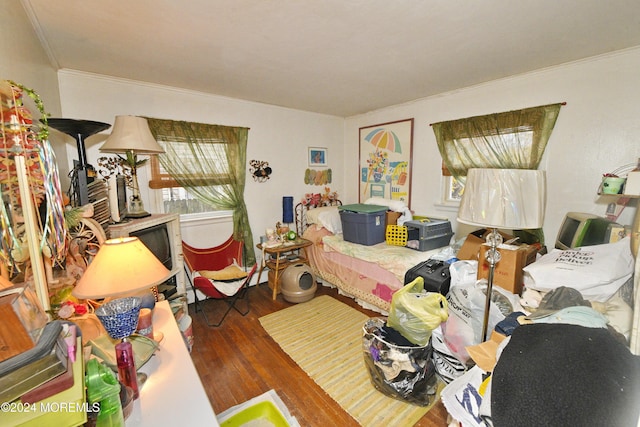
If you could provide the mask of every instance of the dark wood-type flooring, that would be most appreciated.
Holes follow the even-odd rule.
[[[265,315],[293,305],[283,299],[280,294],[274,302],[269,287],[265,283],[250,288],[248,293],[251,306],[250,313],[243,317],[233,309],[219,328],[207,327],[201,312],[195,313],[195,304],[189,304],[189,312],[193,319],[194,344],[191,355],[215,412],[220,413],[230,407],[274,389],[302,426],[358,426],[357,422],[312,380],[272,339],[261,326],[258,319]],[[422,418],[416,426],[446,426],[447,412],[439,401],[433,409]],[[338,295],[335,289],[319,286],[316,296],[327,294],[371,316],[380,314],[360,308],[351,298]],[[211,319],[220,314],[225,302],[208,300],[205,304]],[[241,308],[245,302],[239,301]]]

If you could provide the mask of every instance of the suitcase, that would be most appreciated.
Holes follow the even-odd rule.
[[[449,268],[450,264],[443,261],[437,260],[429,259],[414,266],[405,273],[404,282],[405,285],[411,282],[420,276],[424,279],[424,289],[428,292],[437,292],[446,295],[449,291],[451,279]]]

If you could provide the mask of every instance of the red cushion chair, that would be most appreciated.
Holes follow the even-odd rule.
[[[249,297],[247,292],[251,279],[257,268],[257,263],[250,270],[235,293],[228,295],[222,292],[222,283],[211,280],[196,273],[202,271],[218,271],[235,264],[242,266],[243,243],[230,237],[226,242],[211,248],[196,248],[187,244],[183,240],[182,244],[186,275],[194,293],[196,312],[201,311],[208,326],[216,327],[220,326],[232,308],[244,316],[250,311]],[[208,319],[204,304],[198,298],[196,290],[200,291],[206,296],[206,300],[220,300],[225,302],[228,306],[219,321],[213,323]],[[239,309],[235,304],[243,298],[245,302],[245,309]]]

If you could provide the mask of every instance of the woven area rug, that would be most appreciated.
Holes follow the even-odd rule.
[[[371,382],[364,360],[362,348],[362,328],[368,316],[344,304],[329,296],[323,295],[304,303],[299,304],[262,317],[259,320],[263,327],[288,355],[322,388],[344,409],[363,426],[412,426],[431,408],[413,405],[387,396],[375,389]]]

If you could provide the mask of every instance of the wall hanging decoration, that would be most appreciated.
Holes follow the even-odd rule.
[[[268,180],[273,170],[269,167],[269,163],[265,161],[251,160],[250,163],[250,172],[254,180],[258,182],[264,182]]]
[[[320,170],[308,169],[305,170],[304,183],[310,185],[324,185],[328,184],[332,182],[332,171],[329,167],[329,169]]]
[[[322,167],[328,165],[328,149],[319,147],[308,147],[308,165],[311,166]]]
[[[303,205],[308,208],[313,208],[325,206],[331,206],[335,204],[338,200],[338,193],[334,191],[332,192],[329,187],[324,187],[324,193],[308,193],[304,195],[300,202]]]
[[[409,119],[359,128],[360,147],[359,160],[360,171],[359,176],[359,201],[363,202],[371,197],[380,197],[393,200],[402,200],[410,208],[412,157],[413,118]]]

